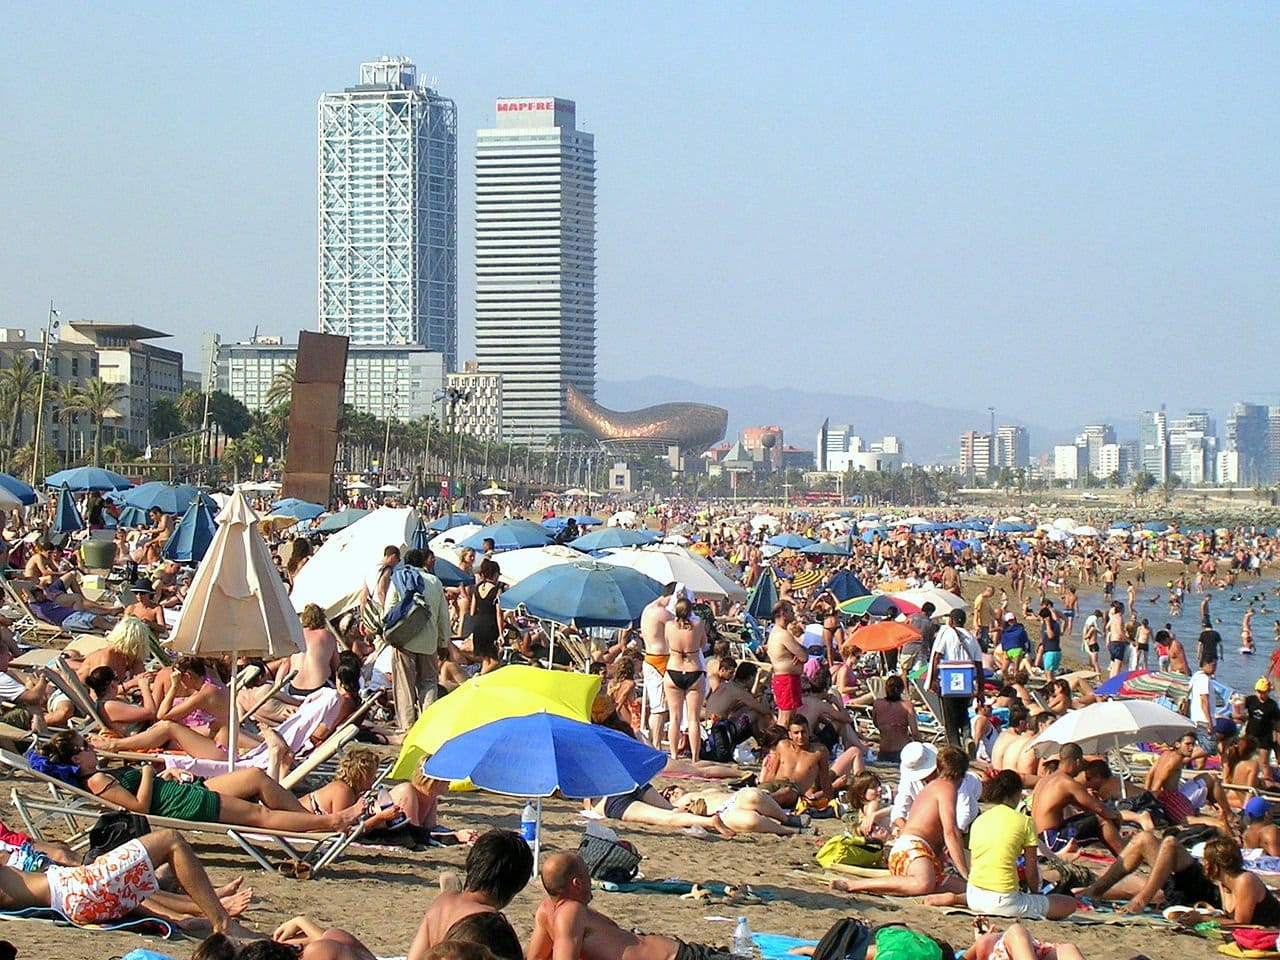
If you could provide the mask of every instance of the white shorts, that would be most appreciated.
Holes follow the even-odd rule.
[[[1206,781],[1202,778],[1197,777],[1179,784],[1178,790],[1190,803],[1197,812],[1205,805],[1209,798],[1209,789]]]
[[[968,884],[966,891],[966,899],[969,910],[982,914],[1012,918],[1044,919],[1048,913],[1049,901],[1047,896],[1016,891],[1004,893],[991,892]]]
[[[668,707],[665,699],[664,676],[650,663],[644,661],[642,669],[643,682],[647,707],[648,711],[653,714],[662,714],[668,712]]]
[[[51,866],[46,873],[49,884],[51,908],[79,925],[109,922],[123,918],[159,889],[152,863],[142,841],[134,839],[99,857],[91,863],[77,867]]]

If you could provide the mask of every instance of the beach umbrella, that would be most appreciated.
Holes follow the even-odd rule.
[[[615,513],[610,516],[606,522],[608,526],[615,527],[619,526],[628,527],[633,525],[638,521],[638,517],[635,511],[627,510],[623,510]]]
[[[86,528],[84,522],[80,516],[70,489],[64,484],[59,491],[52,530],[57,533],[68,534],[76,532]]]
[[[709,561],[682,547],[661,544],[635,549],[621,549],[607,552],[600,558],[602,562],[634,569],[662,584],[677,582],[692,590],[697,599],[712,600],[743,600],[746,596],[746,590],[723,574]]]
[[[500,580],[506,584],[513,585],[532,575],[550,567],[582,560],[583,556],[580,552],[564,545],[551,544],[541,547],[533,547],[505,552],[496,560],[500,569]]]
[[[459,542],[465,539],[481,529],[482,525],[478,523],[468,523],[434,535],[429,540],[430,549],[437,553],[446,549],[456,549]]]
[[[1097,528],[1090,525],[1081,525],[1073,528],[1069,531],[1071,536],[1079,538],[1092,538],[1100,536],[1100,532]]]
[[[851,552],[847,546],[840,544],[824,541],[820,541],[801,548],[799,552],[812,555],[835,556],[850,556]]]
[[[76,493],[91,490],[104,491],[129,489],[133,484],[119,473],[101,468],[84,466],[60,471],[45,478],[45,485],[55,488],[65,486]]]
[[[603,529],[584,534],[569,542],[569,546],[584,552],[589,552],[605,549],[653,544],[658,536],[649,530],[634,530],[623,527],[611,526]]]
[[[217,516],[218,527],[202,563],[197,568],[187,593],[182,615],[169,641],[174,652],[193,655],[230,654],[233,665],[239,655],[260,656],[268,660],[283,658],[304,649],[303,630],[265,542],[257,528],[256,516],[241,494],[236,494]],[[230,730],[238,730],[237,696],[230,696]],[[237,750],[228,749],[228,770],[234,770]]]
[[[441,556],[437,555],[434,560],[431,571],[441,582],[446,587],[454,587],[466,585],[473,585],[476,581],[473,575],[464,571],[453,562]]]
[[[458,542],[459,547],[471,547],[478,551],[484,549],[483,541],[488,538],[494,539],[494,551],[506,551],[529,547],[545,546],[551,542],[552,537],[541,525],[527,520],[510,519],[486,526]]]
[[[314,528],[317,533],[326,534],[336,533],[347,528],[370,513],[369,509],[353,508],[347,508],[326,517]]]
[[[325,513],[325,507],[320,504],[306,501],[295,498],[285,498],[275,501],[271,506],[270,515],[275,516],[285,516],[292,517],[298,520],[311,520]]]
[[[1130,680],[1150,673],[1145,670],[1123,672],[1112,677],[1095,687],[1094,696],[1118,696],[1122,694],[1124,685]]]
[[[24,506],[20,498],[10,490],[4,487],[0,487],[0,510],[9,510],[18,509]]]
[[[894,592],[892,596],[897,600],[902,600],[918,608],[922,608],[924,603],[929,602],[933,603],[935,609],[934,616],[944,616],[955,610],[966,610],[968,605],[963,598],[953,593],[937,588],[917,588]]]
[[[1148,531],[1156,533],[1164,533],[1170,529],[1169,524],[1161,521],[1149,521],[1142,524],[1142,529]]]
[[[574,519],[579,527],[590,527],[602,525],[603,521],[593,516],[583,515],[574,515]]]
[[[758,530],[764,528],[775,529],[781,526],[781,520],[777,517],[766,514],[759,514],[752,517],[750,525],[753,530]]]
[[[535,872],[539,856],[542,799],[556,793],[570,799],[621,795],[651,781],[666,765],[666,756],[652,747],[619,731],[545,712],[493,721],[448,741],[422,766],[426,776],[450,780],[469,779],[479,788],[509,796],[535,799],[538,825],[534,842]]]
[[[891,621],[880,621],[861,628],[847,635],[847,641],[865,652],[880,652],[899,649],[909,642],[920,639],[922,635],[919,631],[907,624]]]
[[[434,532],[443,532],[464,525],[474,525],[478,528],[483,525],[483,519],[467,513],[455,513],[451,515],[447,514],[436,518],[426,525],[426,530]]]
[[[146,512],[140,508],[133,506],[125,506],[116,518],[116,526],[127,528],[150,526],[150,520]]]
[[[290,598],[298,611],[308,603],[315,603],[325,610],[327,616],[334,617],[357,605],[365,581],[381,563],[385,546],[394,545],[404,553],[422,537],[422,522],[411,508],[380,507],[327,539],[295,576]]]
[[[501,594],[500,605],[504,610],[513,610],[522,607],[533,617],[561,624],[582,627],[627,627],[637,624],[645,606],[661,595],[662,585],[638,571],[580,558],[575,562],[555,565],[531,575]]]
[[[793,549],[798,550],[815,542],[814,540],[792,533],[782,533],[768,538],[766,542],[770,545],[784,549]]]
[[[190,484],[179,484],[156,481],[151,481],[125,491],[119,498],[119,502],[147,511],[154,507],[166,514],[185,514],[192,501],[201,500],[210,511],[217,509],[214,501]]]
[[[1172,742],[1188,732],[1195,732],[1196,726],[1189,719],[1167,708],[1147,700],[1110,700],[1091,704],[1078,710],[1070,711],[1050,725],[1031,741],[1032,750],[1041,757],[1056,753],[1066,743],[1077,743],[1086,754],[1099,755],[1139,741]]]
[[[831,576],[823,587],[824,591],[830,592],[840,601],[848,600],[861,596],[868,596],[871,592],[855,574],[847,570],[840,570]]]
[[[888,594],[878,594],[869,596],[857,597],[839,604],[838,609],[843,613],[855,616],[869,614],[874,617],[884,617],[890,615],[890,607],[896,608],[899,613],[909,615],[921,612],[919,607],[913,603]]]
[[[479,496],[496,497],[508,497],[512,495],[511,491],[502,488],[496,484],[491,483],[489,486],[479,491]]]
[[[760,622],[772,622],[772,611],[778,600],[776,584],[772,569],[767,567],[761,573],[758,581],[752,589],[747,601],[745,613],[753,617]]]
[[[349,491],[353,490],[358,491],[367,491],[375,489],[373,485],[360,480],[356,480],[347,484],[345,488]]]
[[[38,498],[37,494],[33,487],[17,478],[5,473],[0,473],[0,488],[18,500],[20,506],[28,506],[36,503]],[[6,505],[3,509],[11,509],[15,508]]]
[[[389,775],[391,779],[411,779],[425,756],[436,753],[444,743],[462,734],[492,721],[541,711],[589,722],[591,706],[600,689],[599,676],[548,670],[524,665],[509,665],[467,680],[451,693],[428,706],[405,735],[399,756]]]
[[[201,498],[195,498],[175,527],[162,552],[164,559],[186,563],[199,563],[205,556],[217,531],[213,515]]]
[[[402,492],[402,489],[399,485],[391,483],[387,483],[377,487],[375,491],[384,494],[393,493],[398,494]]]

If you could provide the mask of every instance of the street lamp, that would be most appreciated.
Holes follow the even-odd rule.
[[[455,427],[456,411],[459,404],[471,402],[472,396],[471,391],[456,387],[450,387],[434,392],[434,400],[446,402],[448,429],[452,431]],[[448,492],[447,501],[447,514],[451,524],[453,498],[452,477],[456,475],[457,469],[457,463],[450,464],[449,459],[446,452],[446,463],[447,471],[445,481]],[[461,441],[459,437],[457,448],[458,453],[456,458],[460,458]]]
[[[44,333],[36,420],[32,446],[32,458],[30,482],[33,487],[36,485],[42,429],[50,341],[59,324],[57,318],[60,314],[54,307],[54,303],[51,299]]]

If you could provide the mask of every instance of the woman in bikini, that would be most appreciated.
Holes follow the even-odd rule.
[[[691,758],[695,764],[699,760],[701,748],[700,716],[705,693],[706,670],[703,652],[706,645],[705,626],[692,614],[692,601],[687,596],[678,598],[674,610],[674,618],[663,626],[669,650],[668,666],[664,681],[664,690],[669,711],[668,741],[672,758],[678,756],[682,726],[686,712],[689,719],[689,746]]]

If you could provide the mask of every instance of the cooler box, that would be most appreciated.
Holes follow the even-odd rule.
[[[80,553],[83,566],[89,569],[111,570],[117,553],[116,542],[103,540],[87,540],[81,544]]]
[[[943,662],[938,665],[939,677],[939,689],[942,697],[972,697],[976,688],[977,673],[975,666],[972,662]]]

